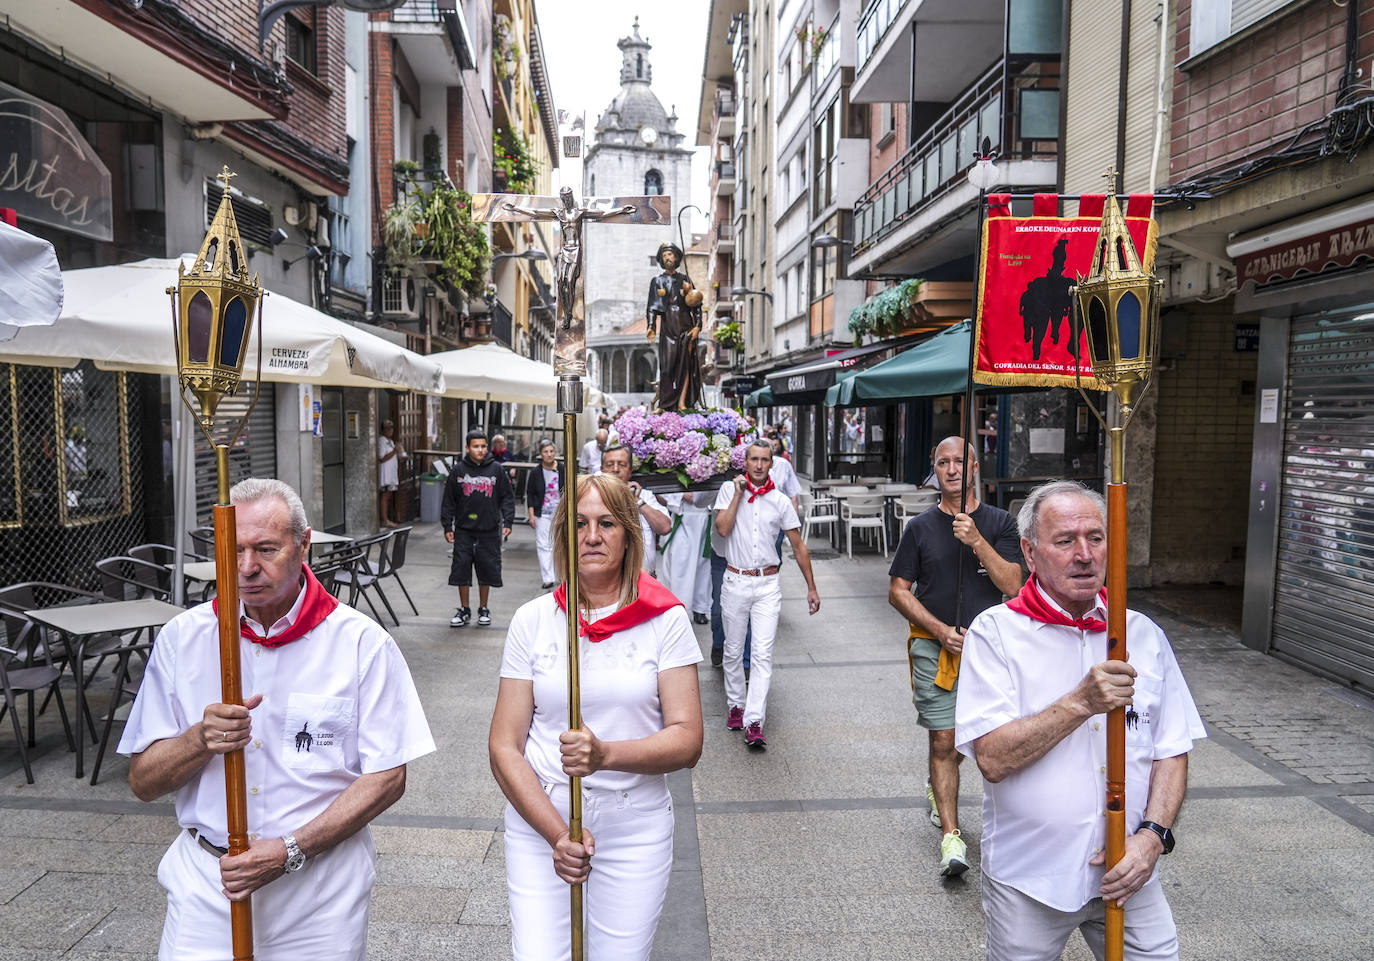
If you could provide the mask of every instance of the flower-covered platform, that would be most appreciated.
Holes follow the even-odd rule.
[[[650,413],[642,409],[632,409],[620,414],[613,424],[621,445],[629,449],[632,455],[633,479],[647,489],[661,493],[715,489],[744,469],[746,446],[759,435],[740,414],[728,409],[712,408],[680,413],[674,412]]]

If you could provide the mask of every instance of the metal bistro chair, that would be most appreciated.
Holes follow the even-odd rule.
[[[335,578],[350,587],[349,605],[354,606],[359,595],[367,602],[375,620],[381,621],[380,615],[367,592],[374,589],[397,627],[399,620],[381,586],[379,573],[384,567],[387,543],[392,535],[391,530],[364,538],[357,539],[353,545],[361,555],[349,569],[336,572]]]
[[[841,520],[846,530],[847,556],[852,559],[853,533],[855,529],[876,529],[879,533],[884,559],[888,554],[884,499],[881,495],[855,495],[844,499],[840,505]]]
[[[162,565],[129,556],[114,556],[101,559],[95,565],[101,584],[102,593],[108,598],[114,600],[131,600],[149,597],[170,603],[172,591],[172,572]]]
[[[128,556],[162,566],[171,571],[176,563],[176,550],[172,546],[156,543],[148,543],[131,547],[128,552]],[[191,604],[190,598],[198,592],[200,602],[208,600],[217,588],[214,582],[201,582],[189,577],[184,577],[185,587],[184,596],[188,599],[186,603]],[[195,552],[187,551],[182,555],[187,562],[205,562],[214,560],[212,556],[208,557]]]
[[[35,747],[35,693],[46,691],[45,704],[55,697],[69,751],[75,751],[72,729],[59,688],[62,669],[53,663],[52,652],[45,645],[37,625],[27,619],[5,617],[0,625],[0,685],[5,701],[0,707],[0,719],[7,711],[11,718],[22,765],[29,785],[35,783],[26,749]],[[19,718],[19,695],[26,695],[28,730],[26,739]],[[18,624],[17,633],[10,633],[13,624]]]
[[[215,554],[214,537],[214,528],[210,526],[201,526],[186,532],[196,546],[198,554],[204,555],[205,559],[213,559]]]
[[[124,636],[116,633],[95,634],[82,637],[74,647],[66,637],[30,620],[23,611],[49,607],[99,603],[107,599],[101,595],[68,585],[49,582],[25,582],[0,588],[0,616],[10,637],[16,637],[25,623],[38,635],[31,643],[39,644],[55,665],[69,665],[79,688],[78,694],[79,702],[84,704],[84,690],[89,678],[97,672],[106,657],[117,654],[125,642]],[[88,704],[85,704],[84,717],[92,741],[97,740],[96,726]],[[53,695],[51,691],[38,711],[45,710]],[[85,664],[95,658],[96,664],[88,671]],[[61,640],[54,639],[55,634],[61,636]]]
[[[126,645],[117,652],[118,664],[96,756],[89,783],[93,786],[97,784],[99,774],[110,738],[117,710],[126,699],[131,700],[136,697],[142,678],[131,679],[130,668],[132,656],[136,653],[146,662],[151,653],[154,641],[151,637],[147,640]]]
[[[399,575],[399,570],[405,564],[408,539],[412,530],[411,526],[397,527],[390,532],[390,539],[384,543],[380,557],[380,566],[376,573],[378,581],[388,578],[394,578],[412,608],[413,613],[418,617],[418,610]]]

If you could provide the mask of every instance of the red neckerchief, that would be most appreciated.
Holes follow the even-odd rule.
[[[1032,574],[1016,596],[1007,602],[1008,608],[1042,623],[1072,627],[1087,631],[1100,632],[1108,630],[1105,622],[1094,617],[1072,618],[1046,601],[1039,590],[1037,577]],[[1099,594],[1105,606],[1106,594],[1105,587]]]
[[[765,484],[756,488],[746,475],[746,481],[745,488],[749,495],[749,503],[753,503],[756,497],[762,496],[775,489],[773,480],[770,475]]]
[[[339,604],[338,599],[329,594],[313,574],[309,566],[303,566],[305,595],[299,615],[289,627],[279,635],[266,637],[257,634],[248,624],[246,618],[240,617],[241,637],[268,648],[277,648],[300,638],[326,619]],[[218,597],[212,600],[213,611],[218,615]]]
[[[588,637],[591,642],[598,643],[621,631],[635,627],[674,607],[685,606],[669,590],[647,573],[641,572],[637,584],[638,598],[628,605],[590,624],[579,613],[580,635]],[[554,596],[558,609],[567,611],[566,582],[556,588]]]

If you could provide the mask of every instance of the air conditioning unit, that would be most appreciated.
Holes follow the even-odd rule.
[[[415,278],[409,275],[388,272],[383,274],[382,281],[381,312],[386,316],[410,319],[417,319],[421,316],[422,292]]]

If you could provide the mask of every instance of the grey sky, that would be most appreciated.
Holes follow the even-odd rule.
[[[639,16],[641,36],[651,43],[652,88],[670,114],[675,107],[679,118],[677,129],[686,135],[685,146],[696,149],[693,166],[692,202],[707,210],[708,158],[705,148],[695,148],[697,111],[699,101],[708,4],[703,0],[651,4],[638,0],[537,0],[536,5],[555,106],[573,116],[584,111],[589,132],[618,91],[621,56],[615,42],[631,34],[635,17]],[[581,191],[580,164],[563,159],[555,177],[557,184],[568,184]],[[705,229],[705,220],[692,216],[696,230]]]

